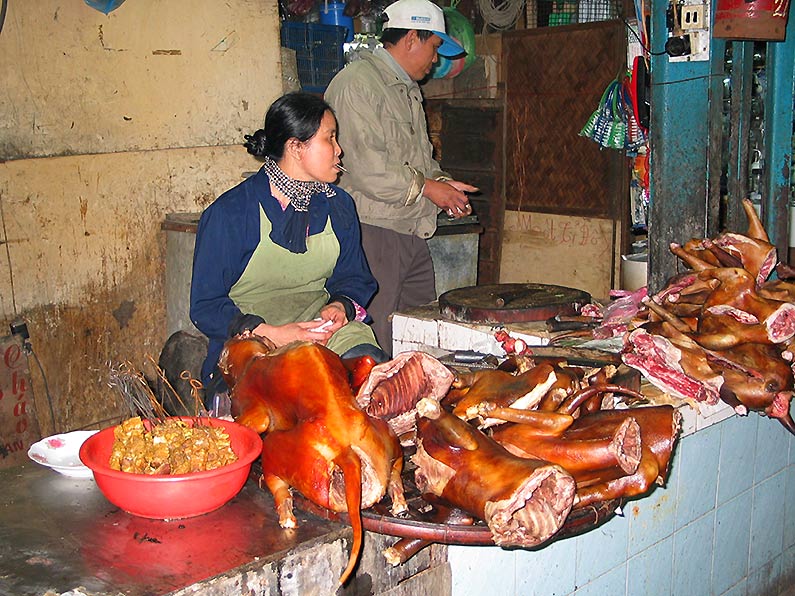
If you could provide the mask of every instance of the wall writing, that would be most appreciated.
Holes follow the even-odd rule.
[[[27,450],[35,442],[41,438],[38,422],[35,411],[27,357],[22,348],[21,340],[13,335],[0,339],[0,468],[19,464],[27,460]]]
[[[500,276],[500,283],[542,283],[555,284],[585,290],[595,297],[606,297],[612,286],[616,264],[613,237],[615,224],[612,220],[529,212],[505,211]]]
[[[573,217],[545,214],[517,212],[510,214],[515,217],[509,230],[528,234],[531,239],[542,240],[546,244],[571,246],[576,247],[593,247],[611,251],[611,222],[593,218]]]

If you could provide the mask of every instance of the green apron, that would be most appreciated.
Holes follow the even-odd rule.
[[[260,241],[242,275],[230,290],[229,296],[242,312],[259,315],[270,325],[280,325],[318,318],[321,308],[327,304],[329,295],[325,288],[325,282],[332,273],[340,253],[339,243],[328,218],[323,232],[307,237],[307,251],[303,253],[293,253],[270,240],[271,223],[260,206]],[[328,348],[340,355],[357,345],[366,344],[378,345],[371,328],[366,324],[352,320],[332,335],[327,344]]]

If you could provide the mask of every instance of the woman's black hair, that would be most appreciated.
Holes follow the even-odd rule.
[[[309,140],[317,133],[324,114],[328,111],[334,112],[329,105],[321,98],[313,94],[302,92],[293,92],[284,95],[275,101],[269,108],[265,119],[264,128],[244,137],[246,141],[244,145],[250,154],[260,157],[269,157],[278,162],[283,156],[286,143],[290,138],[295,138],[302,142]]]

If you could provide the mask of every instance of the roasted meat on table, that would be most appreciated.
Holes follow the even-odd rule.
[[[371,507],[388,493],[392,501],[392,514],[397,515],[406,509],[401,476],[403,463],[401,446],[386,422],[368,415],[356,404],[350,383],[349,371],[334,352],[316,343],[298,342],[276,349],[267,341],[248,335],[231,339],[225,344],[219,366],[230,388],[233,414],[238,422],[263,433],[262,469],[264,481],[273,495],[282,528],[293,528],[296,524],[290,490],[294,488],[313,503],[335,512],[347,512],[355,535],[348,564],[339,581],[343,584],[351,573],[361,550],[362,534],[361,509]]]
[[[453,383],[453,388],[445,398],[445,403],[454,405],[453,414],[465,420],[477,417],[477,407],[481,402],[486,401],[505,406],[510,406],[520,409],[531,409],[536,407],[558,380],[553,364],[543,363],[519,374],[514,374],[500,370],[478,370],[471,372],[459,373]]]
[[[233,414],[237,421],[263,434],[262,477],[273,495],[282,528],[295,527],[291,490],[297,490],[310,502],[334,512],[348,512],[354,532],[354,543],[341,583],[351,575],[362,546],[362,511],[389,495],[394,516],[407,510],[401,479],[403,451],[395,431],[410,435],[417,448],[412,458],[416,485],[425,500],[454,511],[441,523],[473,523],[475,519],[484,521],[495,544],[507,547],[533,547],[545,543],[558,533],[572,509],[642,494],[665,480],[678,429],[678,416],[670,406],[601,411],[617,394],[644,401],[644,396],[615,382],[616,366],[599,368],[569,367],[562,361],[530,362],[516,371],[488,370],[455,374],[431,355],[409,351],[386,363],[344,362],[326,347],[301,341],[279,348],[263,338],[245,334],[227,341],[218,364],[230,389]],[[403,561],[425,543],[418,539],[403,543],[390,554],[392,563]],[[750,354],[736,366],[749,366]]]
[[[494,439],[509,451],[519,456],[545,460],[561,466],[575,478],[577,491],[573,508],[579,508],[614,499],[638,496],[649,492],[655,484],[664,484],[668,474],[670,460],[680,429],[680,415],[671,405],[623,409],[603,410],[573,418],[570,424],[550,434],[548,425],[540,424],[538,420],[529,418],[519,422],[517,417],[510,417],[514,423],[499,427],[493,433]],[[494,411],[495,416],[504,414]],[[545,412],[549,417],[555,414]]]
[[[713,239],[691,239],[683,245],[671,243],[671,250],[690,270],[671,279],[661,291],[645,300],[647,310],[645,322],[639,315],[635,328],[626,338],[622,361],[642,372],[658,388],[674,396],[713,403],[721,399],[742,415],[752,410],[778,420],[795,435],[795,425],[789,411],[793,393],[793,367],[795,339],[795,285],[787,281],[766,281],[774,269],[786,274],[787,268],[776,264],[776,253],[750,201],[744,200],[743,205],[749,224],[746,234],[725,232]]]
[[[571,475],[559,466],[543,461],[520,458],[510,453],[480,430],[448,412],[436,400],[424,399],[418,403],[417,450],[412,460],[417,466],[415,477],[416,483],[421,492],[431,494],[485,521],[491,532],[493,541],[496,545],[531,547],[541,544],[553,536],[564,523],[573,503],[575,492],[575,482]]]

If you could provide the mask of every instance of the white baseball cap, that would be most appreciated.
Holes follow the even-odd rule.
[[[399,0],[383,9],[389,19],[383,24],[383,29],[398,28],[412,30],[426,30],[431,31],[443,40],[443,44],[438,48],[438,54],[445,57],[451,57],[466,53],[464,48],[452,38],[446,34],[445,22],[443,12],[441,8],[429,0]]]

